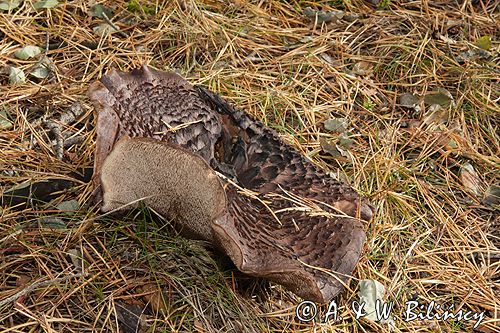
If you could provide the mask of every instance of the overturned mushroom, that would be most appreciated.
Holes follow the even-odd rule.
[[[101,173],[103,192],[103,211],[135,206],[141,200],[158,213],[173,219],[185,236],[211,241],[231,258],[239,270],[252,276],[264,277],[283,285],[301,297],[320,302],[326,302],[338,293],[356,265],[365,238],[362,223],[355,218],[314,215],[309,214],[303,205],[290,205],[290,198],[267,194],[261,198],[245,194],[229,182],[223,185],[215,173],[201,157],[181,147],[152,139],[138,138],[124,138],[118,142],[103,163]],[[293,198],[296,204],[301,198]]]
[[[201,156],[215,170],[235,180],[243,187],[260,193],[288,191],[323,202],[325,209],[339,210],[351,216],[368,221],[373,214],[373,208],[349,186],[330,177],[299,152],[282,141],[276,133],[243,111],[235,109],[219,96],[200,86],[194,87],[177,74],[162,72],[144,66],[127,73],[114,70],[90,87],[89,95],[98,111],[96,152],[94,166],[95,172],[94,185],[99,191],[99,173],[102,162],[112,148],[115,142],[124,136],[137,137],[147,137],[177,144]]]
[[[102,165],[115,145],[123,137],[145,137],[172,144],[194,161],[195,157],[206,162],[205,166],[196,172],[187,170],[182,181],[195,186],[194,180],[219,172],[224,185],[225,196],[222,215],[213,214],[215,206],[201,206],[196,214],[189,215],[177,202],[199,200],[203,196],[201,188],[191,196],[174,192],[177,204],[171,207],[172,198],[157,189],[157,199],[145,199],[147,204],[161,213],[176,218],[192,238],[201,236],[190,226],[198,225],[201,235],[212,241],[228,254],[240,270],[251,275],[265,277],[281,284],[303,297],[313,300],[326,301],[338,293],[359,259],[365,238],[361,220],[369,221],[373,214],[373,207],[351,187],[332,178],[295,149],[282,141],[276,133],[244,112],[234,108],[219,96],[200,86],[193,87],[177,74],[161,72],[144,66],[129,73],[114,70],[92,86],[89,94],[98,112],[94,186],[96,194],[100,192]],[[177,162],[162,157],[156,149],[147,149],[147,153],[138,151],[122,158],[125,165],[134,164],[126,160],[138,155],[146,162],[148,153],[153,159],[141,173],[154,167],[161,168],[148,174],[167,175]],[[160,182],[161,178],[146,178],[141,174],[140,180],[135,186],[123,185],[136,191],[153,185],[172,189],[173,182]],[[149,191],[133,192],[135,200],[150,195]],[[104,185],[105,198],[104,207],[110,210],[108,190]],[[153,141],[136,141],[143,145],[151,145]],[[206,210],[205,219],[194,219]],[[198,173],[193,177],[187,177],[188,173]]]

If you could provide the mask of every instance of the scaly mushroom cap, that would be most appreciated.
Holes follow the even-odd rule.
[[[95,162],[95,189],[99,190],[101,166],[117,140],[124,136],[152,138],[184,147],[183,154],[195,154],[207,162],[211,168],[233,180],[237,186],[256,192],[251,196],[243,195],[231,184],[224,184],[226,195],[225,213],[216,218],[209,214],[215,243],[230,256],[240,270],[251,275],[265,277],[281,284],[303,297],[323,302],[333,297],[339,292],[358,261],[365,239],[361,218],[367,222],[373,215],[373,207],[349,186],[330,177],[299,152],[282,141],[276,133],[243,112],[234,108],[217,95],[202,87],[193,87],[178,75],[154,70],[144,66],[129,73],[113,71],[91,87],[90,96],[98,110],[97,143]],[[165,160],[152,149],[147,152],[161,161]],[[163,212],[156,206],[155,210],[167,215],[179,213],[167,210]],[[168,160],[159,165],[169,170]],[[169,199],[158,196],[163,202]]]

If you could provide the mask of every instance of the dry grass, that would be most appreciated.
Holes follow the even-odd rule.
[[[385,285],[387,299],[394,302],[395,317],[402,318],[405,302],[418,294],[418,301],[454,304],[456,309],[485,312],[486,318],[478,329],[483,332],[500,332],[500,233],[498,205],[486,205],[483,199],[487,187],[500,184],[499,161],[499,7],[495,0],[463,1],[384,1],[387,7],[378,9],[364,1],[235,1],[185,1],[158,3],[142,1],[136,12],[127,9],[127,3],[104,2],[115,11],[112,20],[121,32],[99,38],[91,29],[104,20],[90,15],[86,1],[65,2],[50,10],[34,10],[28,0],[13,12],[0,12],[0,64],[20,67],[27,72],[38,60],[17,60],[12,53],[24,45],[51,46],[46,55],[54,64],[48,80],[28,79],[26,84],[8,85],[8,76],[1,76],[0,110],[7,110],[14,126],[0,131],[0,183],[3,191],[23,182],[59,178],[92,165],[95,115],[85,94],[88,86],[112,68],[131,69],[145,62],[159,69],[176,70],[193,82],[205,84],[276,130],[321,166],[337,172],[374,203],[378,212],[366,227],[368,243],[348,290],[337,298],[343,321],[324,323],[300,323],[293,314],[300,299],[272,284],[241,276],[202,244],[182,239],[144,210],[119,219],[99,216],[97,208],[85,206],[91,186],[81,181],[49,203],[33,204],[24,209],[4,206],[0,216],[0,332],[53,332],[116,331],[129,310],[141,314],[142,331],[175,332],[388,332],[388,326],[355,319],[349,303],[357,299],[358,279],[376,279]],[[40,120],[43,114],[64,114],[74,102],[81,102],[82,113],[75,122],[61,126],[64,135],[80,138],[65,149],[62,161],[57,159],[52,136]],[[320,140],[334,140],[339,136],[324,129],[323,122],[331,117],[347,117],[354,142],[345,155],[333,157],[322,150]],[[446,88],[454,98],[454,104],[434,113],[423,103],[420,111],[397,104],[402,93],[424,94]],[[397,321],[395,332],[471,332],[473,322],[435,320]],[[316,25],[303,14],[307,6],[359,14],[333,23]],[[460,60],[460,53],[474,49],[477,39],[488,34],[493,40],[490,57]],[[81,208],[71,214],[58,211],[54,206],[71,198],[79,201]],[[469,162],[479,174],[467,183],[460,170]]]

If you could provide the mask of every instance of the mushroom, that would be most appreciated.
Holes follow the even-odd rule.
[[[365,239],[362,220],[370,221],[374,208],[351,187],[332,178],[298,151],[283,141],[278,134],[244,112],[233,107],[219,96],[200,86],[192,86],[177,74],[161,72],[144,66],[129,73],[114,70],[92,86],[89,94],[98,112],[94,181],[95,193],[99,197],[103,164],[117,142],[124,137],[145,137],[169,144],[187,155],[205,161],[205,167],[197,170],[198,176],[182,180],[187,183],[200,177],[216,174],[222,182],[225,194],[224,213],[216,218],[206,206],[197,212],[207,210],[207,219],[196,222],[188,218],[179,218],[180,224],[190,231],[189,225],[205,225],[202,235],[209,235],[206,228],[210,228],[212,241],[229,256],[242,272],[276,281],[301,296],[312,300],[327,301],[339,292],[358,261]],[[165,209],[160,202],[172,200],[162,191],[153,202],[145,200],[146,204],[167,216],[182,217],[186,210]],[[159,164],[158,175],[168,174],[169,170],[176,165],[172,159],[165,159],[154,149],[148,149],[148,154],[161,163],[150,163],[149,168]],[[170,189],[175,188],[173,183],[156,182],[154,186],[163,186]],[[199,197],[179,196],[175,200],[193,200]],[[188,237],[198,237],[197,232],[188,233]],[[144,178],[145,188],[152,185]],[[146,145],[154,141],[136,141]],[[136,152],[146,161],[145,153]],[[203,196],[201,186],[196,196]],[[133,197],[139,200],[146,192]],[[124,162],[131,157],[122,156]]]
[[[230,257],[241,272],[257,277],[263,277],[282,285],[303,298],[319,302],[326,302],[338,293],[356,265],[365,238],[362,223],[355,218],[312,215],[302,206],[290,205],[290,198],[266,195],[259,198],[240,189],[230,182],[221,181],[203,158],[178,145],[147,138],[124,138],[118,141],[103,163],[101,171],[101,182],[103,190],[103,211],[108,211],[136,207],[140,201],[161,215],[173,220],[185,237],[208,240]],[[294,198],[293,202],[298,203],[299,198]],[[269,203],[263,201],[273,198]]]

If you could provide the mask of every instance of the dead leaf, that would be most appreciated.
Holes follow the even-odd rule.
[[[147,332],[147,325],[144,319],[141,318],[145,306],[141,303],[139,304],[135,304],[122,301],[115,301],[115,308],[118,322],[120,326],[121,332],[126,333],[138,333]]]
[[[385,287],[379,282],[375,280],[371,279],[360,280],[359,289],[360,304],[364,304],[364,309],[367,315],[363,317],[370,321],[377,322],[379,321],[377,316],[376,309],[376,303],[379,302],[380,304],[384,303]],[[379,322],[386,323],[389,325],[390,329],[394,327],[395,324],[393,319],[391,318],[387,320],[383,319]]]
[[[0,111],[0,130],[7,130],[11,128],[12,128],[13,124],[10,120],[9,114],[8,113],[6,109]]]
[[[143,296],[144,298],[155,313],[160,313],[167,314],[170,309],[169,303],[166,301],[168,300],[165,294],[161,291],[160,287],[156,284],[151,283],[143,286],[138,289],[144,294]]]
[[[461,168],[460,172],[460,176],[462,183],[466,189],[470,192],[471,192],[477,196],[479,196],[481,192],[481,181],[477,173],[474,168],[471,164],[467,162]]]
[[[328,23],[333,21],[337,21],[343,18],[344,16],[345,15],[343,11],[329,11],[315,10],[310,7],[306,7],[304,10],[304,13],[311,21],[316,22],[319,24],[324,23]]]
[[[75,248],[76,249],[71,249],[67,251],[71,261],[78,272],[81,273],[83,272],[83,256],[82,252]]]
[[[26,82],[26,78],[24,73],[23,70],[13,66],[10,66],[9,71],[9,80],[10,84],[17,84],[24,83]]]
[[[326,53],[321,53],[319,56],[320,59],[324,62],[329,65],[331,65],[335,67],[341,67],[342,64],[337,60],[336,60]]]
[[[65,223],[61,218],[55,217],[42,217],[44,218],[40,218],[37,220],[39,228],[50,229],[58,229],[62,230],[67,229],[67,227]]]
[[[411,108],[415,108],[420,102],[420,97],[410,93],[403,93],[399,98],[399,104],[404,107]]]
[[[15,57],[22,60],[26,60],[32,58],[36,56],[42,52],[42,50],[40,47],[32,45],[27,45],[22,48],[16,51],[14,54]]]
[[[104,18],[104,14],[107,18],[111,19],[113,16],[113,11],[109,8],[101,4],[94,4],[90,9],[90,15],[94,17],[103,18]]]
[[[338,149],[336,145],[329,140],[328,140],[324,138],[320,138],[319,141],[320,141],[320,145],[323,151],[329,154],[334,157],[338,157],[342,156],[342,154]]]
[[[48,9],[56,7],[59,4],[57,0],[43,0],[37,2],[33,5],[35,9]]]
[[[424,97],[424,102],[428,105],[435,105],[446,106],[450,105],[454,101],[453,97],[449,91],[445,89],[440,88],[438,90],[427,93]]]
[[[56,207],[57,209],[62,211],[71,213],[79,210],[79,204],[77,200],[69,200],[61,203]]]
[[[3,0],[5,1],[0,1],[0,10],[8,11],[16,8],[21,4],[21,0]]]
[[[482,203],[491,206],[495,206],[500,205],[500,186],[492,185],[490,185],[486,191],[484,198],[483,197]]]
[[[441,35],[440,33],[439,38],[446,43],[451,44],[452,44],[452,45],[457,43],[456,41],[451,38],[450,38],[447,36]]]
[[[342,133],[346,131],[349,124],[349,122],[347,118],[343,118],[339,117],[340,118],[331,118],[325,121],[324,124],[325,129],[329,131],[340,133]]]
[[[339,136],[338,143],[339,145],[344,148],[347,149],[351,148],[354,142],[354,140],[350,137],[352,137],[352,133],[348,132],[344,133],[343,133]]]
[[[373,72],[373,67],[371,63],[363,61],[360,61],[354,65],[351,71],[352,74],[354,74],[362,76],[368,76],[372,74]]]
[[[106,23],[102,23],[97,26],[93,28],[94,33],[99,36],[103,37],[116,32],[118,31],[113,27],[110,25]]]

